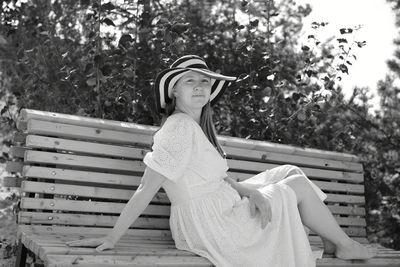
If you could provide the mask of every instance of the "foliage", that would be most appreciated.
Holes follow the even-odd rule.
[[[318,38],[318,32],[324,29],[327,22],[314,22],[303,39],[302,19],[311,12],[310,6],[297,6],[293,0],[273,1],[209,1],[179,0],[162,1],[152,0],[124,1],[120,4],[90,0],[72,1],[29,1],[24,3],[8,0],[1,6],[0,53],[2,97],[8,99],[2,111],[3,120],[13,129],[16,114],[21,107],[146,124],[160,124],[160,116],[156,114],[152,86],[156,74],[184,54],[196,54],[205,58],[210,68],[228,75],[238,76],[238,80],[223,96],[214,108],[216,126],[219,134],[270,141],[301,146],[356,153],[363,159],[366,173],[367,210],[374,214],[366,218],[372,222],[370,232],[379,241],[386,245],[394,246],[395,242],[388,242],[382,238],[393,235],[399,224],[390,213],[399,208],[394,202],[398,186],[383,186],[382,178],[391,176],[397,165],[388,165],[384,155],[392,148],[399,148],[392,143],[397,133],[388,129],[391,122],[387,114],[380,117],[369,114],[365,89],[356,88],[351,100],[345,100],[337,82],[349,73],[353,61],[357,59],[354,52],[367,43],[356,39],[358,27],[338,29],[337,38],[323,43]],[[388,226],[382,235],[378,234],[380,227],[376,220],[383,221],[382,227]],[[389,209],[378,214],[375,210]],[[380,196],[385,197],[386,204],[382,202]]]

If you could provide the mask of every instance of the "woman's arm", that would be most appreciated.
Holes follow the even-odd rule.
[[[164,176],[148,167],[146,167],[141,183],[138,188],[134,194],[128,202],[122,211],[118,219],[111,232],[107,235],[107,239],[113,243],[117,243],[118,241],[131,225],[140,215],[148,205],[154,196],[160,188],[162,184],[166,179]]]

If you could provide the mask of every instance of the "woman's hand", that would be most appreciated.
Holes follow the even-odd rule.
[[[95,247],[98,252],[109,249],[113,249],[115,245],[108,237],[101,237],[99,238],[86,238],[86,239],[70,241],[66,242],[67,247],[68,246],[75,247]]]
[[[252,218],[254,218],[256,214],[256,209],[258,209],[260,213],[261,217],[261,225],[262,229],[264,229],[269,221],[270,223],[272,219],[272,208],[268,199],[263,196],[258,190],[252,190],[249,195],[250,213]]]

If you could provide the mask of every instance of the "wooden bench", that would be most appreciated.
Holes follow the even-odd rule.
[[[188,252],[175,249],[169,228],[169,201],[162,188],[141,216],[121,239],[113,250],[98,252],[93,248],[66,247],[65,241],[104,235],[112,228],[125,204],[138,186],[145,167],[142,159],[150,147],[153,133],[158,127],[33,110],[23,109],[18,120],[18,131],[14,136],[14,145],[10,150],[13,160],[7,163],[7,171],[14,174],[4,180],[4,186],[20,186],[22,196],[18,216],[18,238],[20,242],[18,253],[17,266],[25,266],[26,255],[28,250],[35,255],[36,261],[48,266],[213,266],[208,260]],[[218,137],[228,155],[229,176],[242,180],[270,168],[285,164],[298,165],[328,196],[325,202],[345,232],[354,239],[367,244],[363,168],[355,155],[311,149],[304,149],[291,146],[224,136]],[[378,257],[365,261],[356,260],[350,261],[340,260],[331,255],[324,255],[318,262],[318,266],[400,266],[400,252],[374,244],[380,249]],[[310,244],[322,248],[321,240],[315,233],[309,232]]]

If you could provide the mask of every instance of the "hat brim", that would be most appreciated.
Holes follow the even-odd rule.
[[[192,68],[174,68],[166,69],[159,73],[156,78],[154,86],[156,97],[157,108],[159,113],[164,113],[166,104],[172,101],[172,89],[174,85],[178,80],[180,78],[189,71],[192,71],[203,74],[211,79],[212,87],[211,85],[210,103],[211,105],[215,104],[220,97],[231,82],[235,81],[237,79],[236,77],[223,75],[209,70],[208,69]]]

